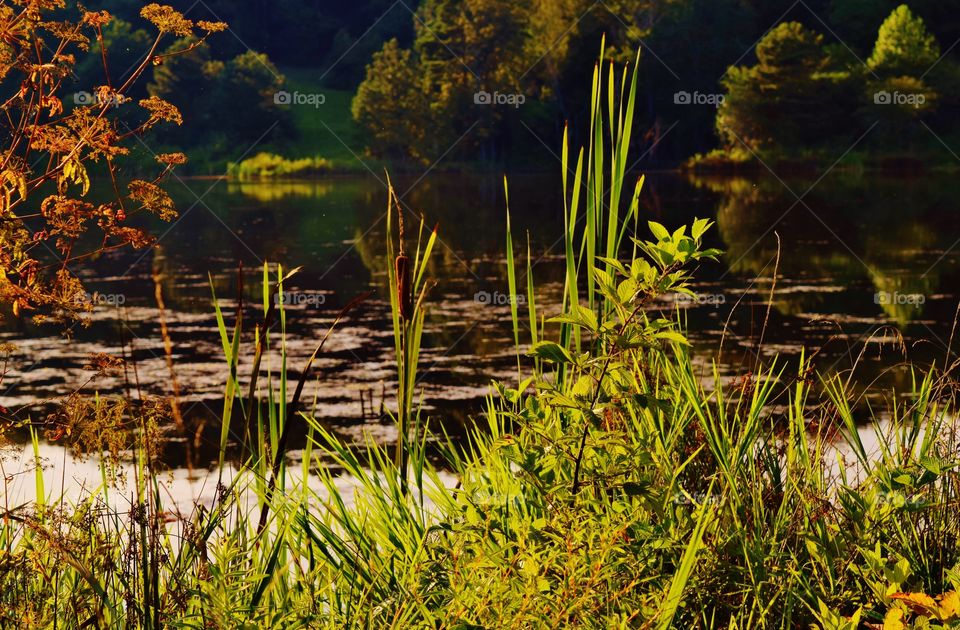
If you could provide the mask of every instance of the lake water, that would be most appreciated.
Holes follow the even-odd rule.
[[[173,224],[155,226],[161,237],[157,250],[112,252],[85,268],[84,274],[103,300],[87,325],[64,331],[6,317],[0,339],[18,346],[0,386],[0,405],[42,424],[52,402],[72,392],[169,396],[172,382],[165,359],[151,273],[160,271],[182,405],[192,422],[209,420],[196,465],[204,466],[212,459],[219,432],[225,364],[213,310],[211,283],[231,324],[238,301],[237,267],[243,263],[246,322],[257,321],[263,261],[304,268],[284,289],[299,295],[287,311],[290,378],[295,378],[336,312],[356,296],[372,289],[376,294],[350,316],[330,340],[303,398],[315,402],[314,412],[345,436],[359,437],[365,431],[384,441],[393,438],[392,426],[380,416],[381,401],[391,404],[394,372],[384,256],[386,189],[374,176],[296,183],[252,184],[193,180],[173,190],[182,217]],[[957,178],[835,174],[824,178],[714,177],[651,173],[647,177],[641,216],[676,227],[698,216],[716,220],[708,243],[728,252],[718,264],[706,263],[697,275],[701,301],[682,304],[700,361],[719,360],[725,378],[738,378],[776,355],[793,360],[805,346],[823,370],[847,370],[857,362],[856,382],[905,387],[909,381],[903,364],[905,357],[922,365],[946,361],[959,296],[960,220]],[[395,181],[407,210],[408,233],[422,212],[428,225],[439,224],[440,239],[429,274],[439,282],[430,295],[420,381],[425,411],[455,434],[480,410],[492,378],[514,379],[516,373],[504,259],[505,206],[500,175],[431,174],[424,178]],[[529,232],[536,284],[542,289],[540,309],[555,315],[551,300],[562,290],[562,195],[559,177],[543,175],[511,176],[511,204],[517,249],[525,251]],[[94,380],[84,364],[97,351],[127,356],[127,371]],[[759,346],[777,260],[778,240],[782,255],[767,329]],[[167,449],[171,467],[184,465],[182,448]],[[280,361],[275,351],[264,362],[276,372]],[[247,383],[249,370],[243,365],[240,382]]]

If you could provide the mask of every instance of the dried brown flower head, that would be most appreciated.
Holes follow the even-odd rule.
[[[181,165],[187,163],[188,159],[186,155],[180,152],[176,152],[174,153],[163,153],[156,156],[156,159],[159,163],[167,165]]]
[[[142,209],[157,215],[162,219],[166,221],[172,220],[178,216],[174,203],[168,194],[161,188],[155,184],[141,180],[135,180],[129,183],[130,198],[141,205]]]
[[[82,20],[84,24],[96,27],[101,27],[106,25],[113,19],[109,12],[103,10],[101,11],[86,11],[83,13]]]
[[[161,121],[172,122],[177,125],[182,125],[183,119],[181,112],[176,106],[158,97],[150,97],[140,101],[139,105],[152,114],[149,122],[155,123]]]
[[[169,33],[184,37],[188,36],[192,34],[193,22],[184,18],[183,14],[168,6],[155,3],[151,3],[142,8],[140,13],[143,18],[149,21],[162,33]]]
[[[84,364],[83,369],[96,372],[100,376],[104,376],[113,375],[119,372],[124,367],[124,360],[120,357],[113,356],[105,353],[96,353],[88,356],[87,363]]]
[[[221,32],[227,30],[229,26],[223,22],[197,21],[197,27],[206,32],[211,33]]]

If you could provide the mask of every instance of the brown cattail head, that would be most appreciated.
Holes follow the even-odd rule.
[[[410,320],[412,312],[412,293],[410,260],[406,255],[402,254],[396,257],[395,264],[395,268],[397,280],[398,303],[402,320]]]

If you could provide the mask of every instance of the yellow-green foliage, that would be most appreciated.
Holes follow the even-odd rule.
[[[241,180],[299,178],[312,177],[331,173],[335,171],[335,165],[331,161],[321,157],[290,159],[271,153],[262,152],[237,164],[231,164],[228,170],[229,175]]]

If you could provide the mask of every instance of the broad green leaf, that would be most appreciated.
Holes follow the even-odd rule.
[[[681,334],[674,331],[657,332],[654,336],[658,339],[676,343],[686,346],[690,346],[690,344],[686,337]]]
[[[661,224],[657,222],[653,221],[648,221],[648,225],[653,235],[660,241],[670,240],[670,234],[668,230]]]
[[[556,343],[552,342],[541,342],[532,348],[529,354],[549,362],[556,363],[573,363],[573,358],[567,350]]]

